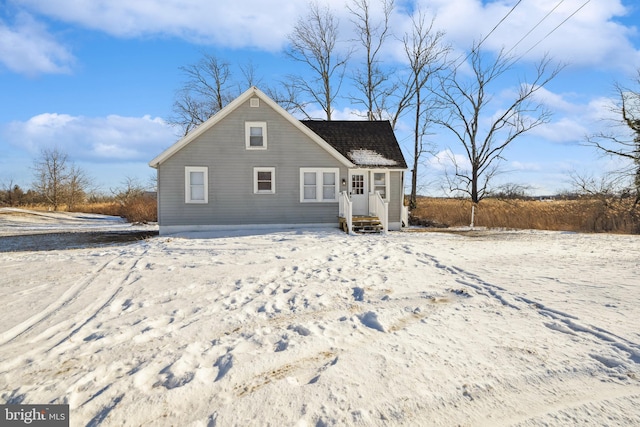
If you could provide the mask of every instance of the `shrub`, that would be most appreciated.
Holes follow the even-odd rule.
[[[128,199],[121,207],[121,216],[127,219],[128,222],[135,223],[140,223],[157,222],[157,203],[156,198],[146,194],[142,194]]]

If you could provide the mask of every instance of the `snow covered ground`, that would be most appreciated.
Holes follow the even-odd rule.
[[[458,234],[406,232],[354,237],[332,230],[220,234],[197,234],[153,238],[121,246],[45,251],[0,252],[0,403],[69,403],[72,426],[201,426],[462,425],[468,426],[533,425],[640,425],[640,237],[529,231],[484,231]]]

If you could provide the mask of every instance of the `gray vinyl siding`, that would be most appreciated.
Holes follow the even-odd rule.
[[[300,203],[300,167],[339,168],[338,191],[342,190],[340,180],[347,177],[347,169],[334,157],[262,101],[259,108],[251,108],[248,101],[195,140],[185,146],[158,166],[158,187],[162,193],[159,203],[159,226],[174,226],[276,224],[337,223],[338,203]],[[185,166],[208,166],[208,204],[185,204]],[[267,150],[247,150],[245,143],[245,121],[263,121],[267,123]],[[275,167],[276,194],[254,194],[254,167]]]
[[[389,212],[389,222],[397,222],[401,221],[401,207],[403,202],[404,194],[404,189],[402,179],[402,171],[390,171],[390,183],[389,187],[390,189]]]

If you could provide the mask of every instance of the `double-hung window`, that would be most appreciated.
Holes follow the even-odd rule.
[[[185,169],[185,203],[204,204],[208,203],[208,167],[188,166]]]
[[[254,180],[254,194],[275,194],[276,190],[275,175],[275,168],[271,167],[255,167],[253,170]]]
[[[338,185],[339,169],[335,168],[300,168],[300,201],[304,203],[307,202],[336,202],[338,193]]]
[[[373,171],[373,189],[374,193],[379,192],[382,198],[386,200],[388,192],[387,189],[389,178],[388,172],[377,172]]]
[[[266,122],[245,122],[245,142],[247,150],[254,150],[267,149],[267,126]]]

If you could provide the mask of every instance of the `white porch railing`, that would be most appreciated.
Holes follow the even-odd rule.
[[[375,193],[369,193],[369,209],[372,215],[378,217],[382,225],[384,234],[388,232],[388,202],[385,202],[380,194],[377,190]]]
[[[403,204],[401,208],[401,226],[404,227],[408,227],[409,225],[409,208]]]
[[[352,213],[353,209],[352,206],[352,202],[349,195],[347,191],[342,191],[339,196],[339,216],[345,219],[347,225],[348,233],[350,234],[353,232],[352,227],[352,217],[353,217]]]

